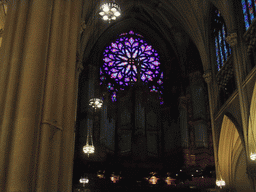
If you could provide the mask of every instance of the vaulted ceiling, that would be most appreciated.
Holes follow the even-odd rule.
[[[239,0],[139,0],[117,0],[116,3],[118,3],[122,10],[122,16],[117,20],[110,23],[102,21],[98,14],[99,7],[105,2],[86,1],[83,5],[83,10],[82,19],[85,25],[85,29],[81,43],[81,54],[84,53],[84,59],[88,58],[94,43],[99,50],[105,44],[111,40],[115,36],[126,29],[131,28],[136,29],[145,36],[155,42],[164,53],[166,60],[172,60],[174,54],[178,60],[182,68],[184,64],[185,55],[192,42],[196,47],[198,49],[204,70],[210,69],[210,44],[211,8],[214,6],[220,10],[226,24],[228,32],[233,32],[236,28],[236,23],[234,20],[235,1],[239,4]],[[101,44],[95,44],[98,39],[100,40]]]

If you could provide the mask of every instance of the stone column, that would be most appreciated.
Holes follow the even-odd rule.
[[[1,191],[29,191],[34,186],[35,180],[35,168],[37,156],[38,138],[39,129],[41,118],[42,101],[44,89],[44,78],[45,78],[47,47],[48,43],[51,11],[51,5],[49,1],[41,1],[35,0],[30,2],[22,1],[9,2],[8,7],[10,11],[7,17],[6,31],[4,36],[3,45],[1,52],[1,77],[0,84],[2,92],[0,97],[2,106],[1,111],[1,119],[0,170],[2,170],[0,178],[0,187]]]
[[[189,146],[189,136],[188,125],[187,116],[186,97],[184,96],[185,97],[181,97],[179,98],[180,102],[179,105],[180,121],[181,137],[182,147],[184,148],[188,148]]]
[[[71,191],[72,181],[72,169],[74,138],[74,127],[76,100],[76,89],[77,85],[76,72],[76,51],[80,12],[80,0],[74,2],[61,0],[51,1],[30,0],[32,1],[11,1],[8,5],[8,14],[6,26],[6,33],[1,51],[1,73],[0,86],[2,91],[0,97],[0,102],[4,107],[0,109],[1,119],[0,162],[0,170],[4,170],[0,175],[0,187],[1,191]]]
[[[192,101],[193,113],[193,118],[195,133],[195,141],[196,147],[207,147],[208,142],[207,131],[207,125],[205,121],[206,116],[205,101],[205,96],[203,80],[201,73],[199,71],[192,73],[190,75],[190,89]]]
[[[236,39],[238,38],[237,33],[232,33],[227,36],[226,41],[231,45],[232,49],[233,61],[235,74],[237,87],[238,91],[240,107],[241,114],[243,127],[243,131],[244,135],[245,145],[248,146],[248,133],[247,131],[248,127],[248,123],[249,107],[247,97],[247,92],[243,87],[244,73],[245,73],[243,65],[243,59],[241,56],[244,50],[242,48],[242,43]],[[249,153],[247,149],[244,150],[246,150],[247,158],[249,158]]]
[[[214,95],[212,79],[212,71],[207,69],[203,75],[203,79],[204,78],[208,86],[209,103],[210,111],[211,125],[213,141],[214,156],[215,164],[215,168],[216,174],[218,177],[218,168],[219,170],[218,163],[218,150],[217,146],[218,146],[216,142],[216,134],[214,122]]]

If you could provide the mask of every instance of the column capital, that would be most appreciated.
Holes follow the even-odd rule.
[[[236,32],[232,33],[228,34],[228,35],[225,39],[228,44],[230,44],[231,47],[234,47],[237,43],[237,33]]]
[[[209,70],[205,71],[205,73],[203,74],[203,78],[204,78],[207,84],[209,84],[211,82],[212,78],[212,71],[210,70]]]

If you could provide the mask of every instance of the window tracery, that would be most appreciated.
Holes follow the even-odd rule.
[[[108,45],[103,53],[103,65],[100,69],[100,85],[105,84],[112,95],[111,97],[113,102],[117,100],[117,93],[119,90],[123,90],[129,86],[133,86],[133,84],[139,81],[139,80],[148,85],[150,92],[160,93],[160,104],[163,104],[163,100],[161,95],[163,94],[163,73],[160,68],[160,60],[158,52],[146,41],[142,35],[129,31],[131,32],[126,33],[122,33],[117,39]]]

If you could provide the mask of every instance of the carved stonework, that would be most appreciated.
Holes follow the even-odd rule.
[[[226,38],[226,42],[231,45],[231,47],[235,46],[237,43],[237,33],[233,33],[229,34]]]
[[[208,85],[212,80],[212,72],[209,70],[207,70],[203,75],[203,77],[205,80]]]

